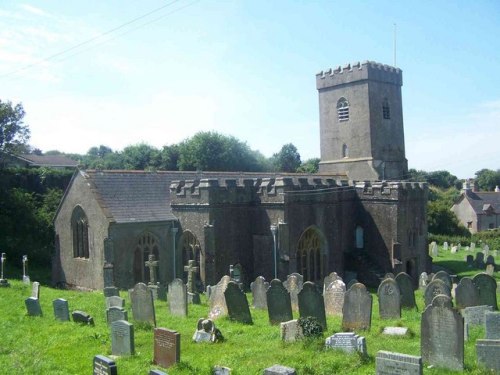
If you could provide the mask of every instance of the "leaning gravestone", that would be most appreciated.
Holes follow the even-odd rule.
[[[434,366],[454,370],[463,370],[464,366],[464,320],[457,310],[453,309],[450,298],[443,296],[438,296],[425,309],[422,315],[421,322],[421,350],[422,358],[424,362]]]
[[[209,319],[217,319],[218,317],[227,315],[227,307],[224,295],[224,293],[230,280],[230,276],[226,276],[228,275],[222,277],[218,284],[210,288],[210,295],[209,300],[210,304]]]
[[[480,305],[479,295],[479,291],[478,287],[474,284],[472,279],[468,277],[463,277],[458,284],[455,290],[455,296],[456,306],[459,310],[467,307]]]
[[[423,375],[423,370],[422,357],[386,351],[378,351],[376,358],[376,375],[393,375],[397,374],[414,375]]]
[[[61,298],[53,300],[53,307],[55,319],[61,321],[70,321],[69,312],[69,308],[68,301],[64,299]]]
[[[106,314],[107,324],[110,325],[115,321],[121,320],[128,321],[128,312],[124,309],[119,307],[113,306],[106,310]]]
[[[186,317],[188,312],[188,301],[187,288],[183,281],[183,280],[176,278],[169,284],[168,288],[168,292],[167,299],[170,313],[175,316],[181,316]]]
[[[461,312],[464,319],[464,323],[469,326],[476,325],[484,326],[485,322],[485,312],[492,312],[493,308],[491,306],[483,305],[481,306],[473,306],[464,308]]]
[[[286,322],[282,322],[280,325],[281,337],[282,341],[287,342],[294,342],[303,339],[304,337],[303,329],[299,324],[297,319],[291,320]]]
[[[329,337],[325,341],[325,347],[331,349],[341,350],[350,353],[358,352],[364,356],[367,354],[366,342],[365,337],[360,336],[352,332],[346,332],[344,333],[337,333]]]
[[[424,300],[425,306],[427,306],[431,304],[433,299],[438,295],[445,295],[451,298],[451,291],[449,287],[440,279],[435,279],[429,283],[424,293]]]
[[[343,311],[342,330],[347,331],[367,330],[371,328],[372,305],[372,297],[364,285],[360,283],[356,283],[346,292],[345,297]]]
[[[266,292],[269,287],[269,283],[265,282],[264,277],[258,276],[255,281],[251,283],[251,287],[253,299],[253,307],[257,309],[267,309],[267,301]]]
[[[412,278],[406,272],[402,272],[397,275],[395,279],[399,287],[401,294],[401,308],[407,308],[411,309],[416,308],[416,304],[413,283]]]
[[[438,279],[444,282],[450,289],[451,291],[452,285],[452,281],[450,276],[447,272],[443,271],[438,271],[434,276],[432,280],[434,280]]]
[[[143,283],[137,283],[133,289],[129,290],[130,300],[131,300],[132,314],[135,321],[142,322],[148,322],[155,326],[156,326],[155,312],[154,307],[153,298],[151,290]]]
[[[497,284],[495,280],[492,276],[482,273],[481,273],[474,276],[473,283],[478,287],[479,291],[479,304],[492,306],[494,310],[498,310],[497,303],[497,297],[496,292],[497,288]]]
[[[163,328],[154,328],[154,356],[153,363],[166,368],[171,366],[180,361],[180,334],[176,331],[171,330]]]
[[[500,339],[500,312],[494,311],[496,312],[486,312],[485,315],[485,338],[487,339],[498,340]]]
[[[298,295],[299,311],[300,317],[305,318],[310,316],[316,318],[326,332],[327,326],[325,311],[325,307],[323,297],[318,291],[315,284],[312,282],[308,281],[303,284],[302,290],[301,290]]]
[[[94,321],[92,316],[91,316],[87,313],[83,311],[78,310],[74,310],[76,311],[73,311],[71,315],[72,315],[73,322],[77,323],[81,323],[94,326]]]
[[[380,284],[377,293],[379,301],[379,314],[381,319],[397,319],[401,318],[401,295],[399,287],[397,283],[394,279],[390,278],[385,278]]]
[[[115,307],[125,308],[125,300],[122,298],[118,296],[113,296],[109,297],[106,297],[105,300],[106,304],[106,308]]]
[[[271,281],[269,289],[267,290],[266,295],[268,310],[269,320],[271,324],[280,324],[278,323],[289,321],[293,319],[290,295],[287,289],[283,286],[282,282],[278,278]]]
[[[243,323],[248,324],[253,324],[252,317],[251,318],[248,302],[245,293],[243,293],[236,282],[230,280],[224,293],[227,308],[230,319]]]
[[[30,316],[42,316],[42,312],[41,307],[39,301],[39,299],[31,297],[30,297],[25,300],[25,303],[27,311],[27,315]]]
[[[500,340],[477,339],[476,343],[476,347],[477,359],[479,365],[483,366],[489,370],[493,370],[496,374],[500,373]]]
[[[115,361],[111,359],[101,355],[96,355],[95,357],[94,355],[93,366],[93,375],[118,375],[117,367]]]
[[[302,290],[303,284],[303,278],[300,274],[295,273],[288,275],[287,279],[283,284],[290,294],[290,297],[293,311],[299,311],[298,300],[298,293]]]
[[[115,321],[111,324],[111,334],[112,350],[112,354],[118,356],[127,355],[133,355],[135,350],[134,345],[134,333],[133,324],[123,320],[119,320]]]
[[[34,281],[32,285],[32,292],[31,297],[38,299],[40,298],[40,283],[36,281]]]
[[[341,316],[344,303],[344,300],[346,291],[346,287],[342,280],[338,279],[329,284],[324,291],[324,296],[325,311],[327,315],[334,316]]]

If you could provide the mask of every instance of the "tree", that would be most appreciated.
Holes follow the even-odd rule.
[[[297,172],[306,173],[317,173],[319,170],[319,166],[320,158],[312,158],[305,161],[297,168]]]
[[[291,143],[284,145],[278,153],[273,154],[274,167],[277,171],[286,172],[296,172],[301,164],[300,155],[298,152],[296,147]]]
[[[481,169],[475,173],[475,182],[480,190],[489,191],[494,190],[496,186],[500,186],[500,170],[495,171],[488,169]]]
[[[21,103],[17,103],[14,107],[11,102],[2,102],[0,99],[0,151],[12,153],[18,153],[25,150],[27,146],[27,143],[30,137],[30,131],[28,125],[23,124],[23,119],[25,115],[25,112]]]
[[[174,171],[178,170],[178,163],[180,155],[180,148],[178,144],[174,144],[170,146],[164,146],[160,152],[160,168],[164,170],[170,171]]]
[[[159,151],[155,148],[151,146],[144,143],[140,143],[140,144],[128,146],[123,150],[122,155],[125,169],[136,170],[144,170],[154,168],[158,168],[160,164],[160,155]]]

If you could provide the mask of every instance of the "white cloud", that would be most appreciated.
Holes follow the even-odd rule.
[[[50,14],[46,12],[41,9],[28,4],[20,4],[19,7],[28,12],[36,15],[43,16],[50,16]]]

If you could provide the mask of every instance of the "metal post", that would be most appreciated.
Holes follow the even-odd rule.
[[[275,225],[271,225],[270,228],[271,231],[273,236],[273,245],[274,263],[274,278],[277,279],[277,247],[276,240],[277,226]]]
[[[177,278],[176,277],[176,236],[178,232],[178,228],[177,228],[173,226],[172,228],[173,242],[173,279]]]

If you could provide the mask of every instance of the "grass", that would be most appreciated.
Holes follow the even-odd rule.
[[[251,309],[254,325],[243,325],[222,317],[215,323],[225,337],[225,342],[216,344],[201,343],[197,344],[191,341],[198,319],[208,315],[208,303],[203,295],[201,305],[190,305],[188,318],[170,316],[166,301],[155,301],[157,326],[177,330],[181,335],[181,362],[167,370],[170,375],[183,374],[210,374],[215,365],[231,367],[233,374],[262,374],[264,368],[279,364],[295,368],[300,375],[317,374],[375,374],[375,355],[379,349],[420,356],[420,317],[423,310],[423,294],[417,290],[416,295],[418,310],[403,310],[401,319],[383,321],[379,318],[377,297],[373,294],[372,326],[370,331],[356,332],[366,337],[368,357],[364,358],[356,354],[348,355],[342,352],[324,349],[324,338],[341,331],[341,317],[328,317],[328,329],[323,338],[291,343],[282,343],[279,326],[269,326],[267,312]],[[43,285],[39,295],[44,317],[27,317],[24,301],[31,294],[31,288],[18,280],[10,280],[12,287],[0,289],[0,372],[12,374],[91,374],[93,357],[98,354],[111,356],[111,344],[109,330],[105,320],[104,295],[100,292],[82,292],[54,289]],[[150,368],[159,368],[152,364],[153,352],[153,332],[151,326],[134,323],[136,355],[116,358],[119,374],[147,374]],[[52,301],[57,298],[67,299],[71,310],[83,310],[94,316],[95,326],[80,325],[72,322],[59,322],[54,319]],[[484,336],[484,330],[481,326],[470,329],[470,339],[465,344],[465,374],[489,374],[476,367],[475,340]],[[391,337],[380,334],[385,326],[404,326],[409,328],[410,334],[406,337]],[[463,259],[463,254],[455,256],[449,253],[437,259],[438,264],[455,264],[446,262]],[[425,367],[425,374],[453,374],[457,372]],[[124,299],[131,319],[130,302],[126,292],[120,292]],[[251,303],[251,293],[247,298]]]

